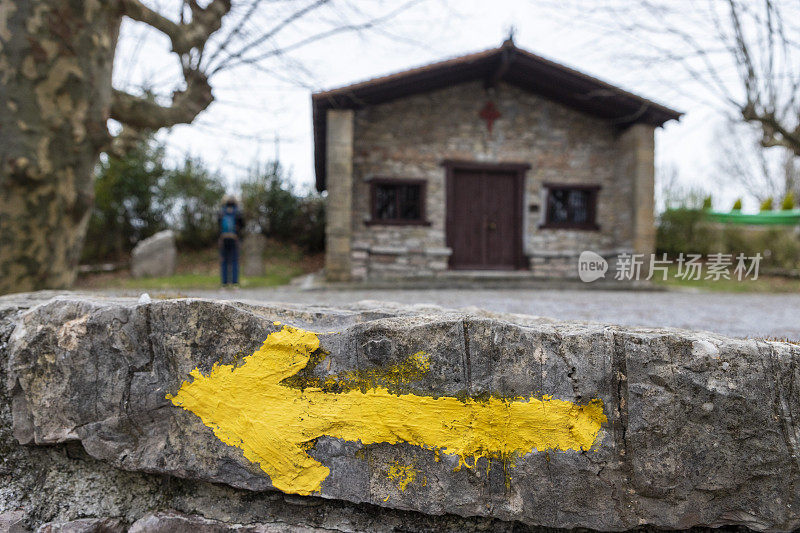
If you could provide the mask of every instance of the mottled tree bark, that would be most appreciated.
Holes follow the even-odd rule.
[[[213,0],[203,8],[195,0],[186,0],[191,16],[189,21],[173,22],[134,0],[0,0],[0,293],[66,287],[72,284],[93,199],[93,171],[100,153],[112,144],[106,125],[110,117],[122,122],[124,134],[190,122],[214,100],[207,78],[190,53],[201,52],[210,35],[220,28],[223,17],[231,10],[230,0]],[[170,38],[173,52],[181,56],[185,87],[173,93],[171,106],[162,106],[150,100],[112,89],[112,68],[120,25],[123,15],[152,26]]]
[[[102,0],[0,0],[0,181],[0,293],[68,286],[72,282],[93,197],[92,173],[101,149],[109,140],[106,124],[112,100],[111,77],[115,49],[122,13]]]

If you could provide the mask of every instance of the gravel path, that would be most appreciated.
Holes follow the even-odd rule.
[[[664,326],[711,331],[737,337],[773,337],[800,340],[800,294],[752,294],[575,290],[556,291],[540,290],[355,290],[303,291],[292,287],[271,289],[191,291],[186,295],[264,302],[306,303],[325,304],[350,303],[362,300],[377,300],[416,304],[430,303],[452,308],[478,307],[493,311],[529,314],[568,320],[592,321],[624,325],[653,326]]]

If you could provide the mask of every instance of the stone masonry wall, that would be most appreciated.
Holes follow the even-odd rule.
[[[446,246],[445,222],[446,214],[445,170],[440,163],[446,159],[491,162],[530,163],[525,186],[524,252],[530,261],[531,275],[562,277],[575,276],[576,256],[585,249],[608,255],[631,250],[633,177],[618,178],[620,150],[613,127],[609,122],[589,116],[507,84],[487,92],[480,82],[471,82],[358,110],[355,115],[354,131],[352,272],[354,279],[436,275],[446,270],[450,251]],[[427,179],[426,213],[430,226],[401,226],[367,225],[370,215],[370,179],[377,177]],[[545,208],[544,182],[575,184],[600,184],[597,218],[600,231],[588,231],[539,228]],[[478,113],[489,99],[494,101],[501,114],[490,134]]]
[[[37,293],[0,297],[0,532],[223,533],[553,532],[634,530],[641,533],[669,530],[792,531],[800,526],[800,425],[800,345],[688,331],[563,322],[528,316],[371,301],[339,307],[253,303],[186,298],[149,301],[82,294]]]

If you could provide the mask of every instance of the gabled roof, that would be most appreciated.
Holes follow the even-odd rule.
[[[443,61],[312,95],[315,153],[316,186],[320,192],[326,189],[325,163],[326,145],[326,110],[331,109],[356,109],[475,80],[483,80],[487,87],[494,86],[499,81],[503,81],[580,111],[608,120],[622,128],[635,123],[644,123],[659,127],[669,120],[678,120],[682,113],[636,95],[602,81],[519,48],[509,39],[499,47]]]

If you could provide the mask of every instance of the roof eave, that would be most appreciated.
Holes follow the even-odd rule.
[[[366,105],[373,105],[482,78],[488,83],[503,81],[540,94],[544,97],[586,113],[607,119],[621,128],[637,123],[646,123],[658,128],[670,120],[680,120],[683,113],[639,96],[591,76],[518,48],[508,41],[503,46],[350,85],[312,94],[313,123],[314,129],[316,185],[319,192],[326,190],[325,148],[326,112],[329,108],[358,109]],[[559,93],[565,85],[571,91]]]

